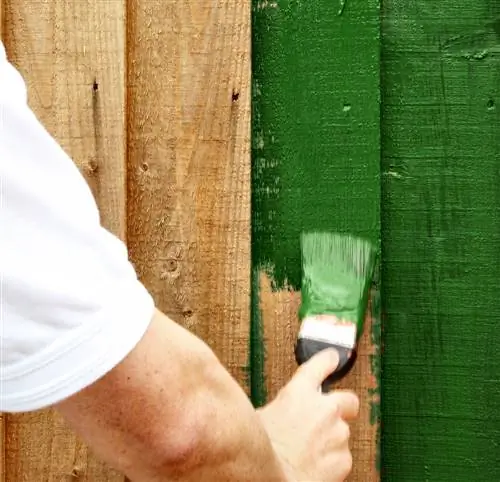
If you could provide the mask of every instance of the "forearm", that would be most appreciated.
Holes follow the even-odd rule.
[[[228,481],[269,482],[273,481],[280,482],[285,480],[269,439],[257,414],[243,391],[220,365],[206,371],[204,376],[206,384],[201,386],[191,401],[191,408],[185,411],[189,420],[184,426],[187,430],[191,430],[195,440],[186,440],[178,454],[172,459],[167,459],[165,467],[161,467],[157,476],[159,481],[167,480],[166,475],[172,476],[176,480],[193,482],[206,481],[223,482]]]
[[[135,482],[178,481],[279,481],[284,480],[279,463],[256,413],[244,393],[203,342],[157,312],[148,332],[129,356],[118,366],[98,382],[58,406],[59,410],[90,445],[98,455],[123,472]]]

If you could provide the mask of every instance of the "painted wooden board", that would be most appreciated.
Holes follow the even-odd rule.
[[[417,2],[386,0],[383,4],[383,213],[382,217],[383,235],[384,341],[383,374],[383,480],[394,482],[500,481],[500,356],[500,306],[498,298],[500,235],[500,3],[496,0],[424,0]]]
[[[363,2],[320,0],[312,3],[295,0],[254,1],[253,5],[252,238],[252,396],[255,404],[260,405],[275,395],[296,369],[293,346],[298,329],[297,309],[300,302],[300,261],[299,238],[301,230],[319,229],[351,233],[367,237],[378,244],[380,235],[379,42],[379,0],[368,0]],[[354,470],[350,480],[360,482],[377,481],[379,335],[378,294],[376,292],[360,349],[360,355],[355,369],[342,385],[354,388],[362,398],[361,420],[353,427]]]
[[[3,35],[8,53],[25,78],[29,91],[30,104],[39,118],[72,157],[88,180],[100,206],[103,223],[121,237],[125,237],[125,155],[124,76],[125,20],[124,3],[120,1],[93,2],[89,0],[37,2],[30,0],[3,0]],[[60,418],[51,411],[45,411],[7,417],[5,479],[9,482],[41,482],[65,480],[96,482],[123,482],[123,476],[107,468],[94,457],[82,442],[70,432]]]
[[[128,2],[128,129],[128,240],[131,256],[143,281],[163,311],[205,340],[243,386],[247,387],[250,307],[250,7],[247,1],[229,2],[222,0],[208,2],[132,0]]]

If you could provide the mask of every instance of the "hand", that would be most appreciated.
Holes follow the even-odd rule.
[[[333,391],[327,394],[321,394],[320,387],[325,378],[335,370],[339,361],[337,352],[333,350],[324,350],[301,365],[292,379],[278,394],[272,402],[257,411],[291,482],[343,482],[352,469],[352,458],[349,446],[350,430],[347,421],[357,417],[359,409],[359,400],[354,393],[347,391]]]

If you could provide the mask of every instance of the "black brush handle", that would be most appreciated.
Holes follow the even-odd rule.
[[[325,349],[334,348],[339,354],[339,364],[335,371],[326,378],[322,384],[322,392],[326,393],[330,391],[334,384],[346,376],[351,370],[354,365],[357,358],[357,353],[356,348],[352,349],[317,340],[305,338],[299,338],[295,346],[295,354],[296,362],[300,365],[308,360],[317,353]]]

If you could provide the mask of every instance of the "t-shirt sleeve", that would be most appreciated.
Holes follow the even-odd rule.
[[[31,411],[51,405],[74,394],[103,376],[127,356],[143,336],[153,316],[154,303],[149,293],[139,281],[122,242],[101,226],[98,210],[89,187],[72,161],[43,127],[27,105],[25,83],[12,65],[7,62],[3,48],[0,42],[0,411],[9,412]]]

